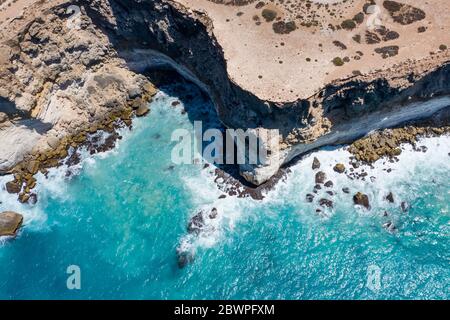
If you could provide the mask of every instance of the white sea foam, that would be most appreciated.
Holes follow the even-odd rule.
[[[78,150],[80,157],[80,163],[69,167],[65,165],[55,168],[48,169],[47,176],[39,172],[35,177],[37,181],[34,191],[38,196],[38,203],[34,205],[20,203],[17,199],[17,195],[7,193],[4,186],[9,181],[13,180],[13,175],[0,176],[0,185],[3,189],[0,193],[0,212],[7,211],[14,211],[24,215],[24,228],[34,231],[46,232],[50,227],[47,223],[47,215],[44,209],[49,198],[55,198],[62,202],[71,200],[71,195],[68,191],[69,186],[67,182],[69,178],[67,174],[69,171],[72,175],[77,175],[85,168],[91,168],[97,166],[97,159],[104,159],[109,156],[118,152],[122,144],[126,145],[128,140],[131,136],[131,132],[126,128],[122,128],[117,131],[124,138],[121,140],[117,140],[115,149],[91,155],[84,146]],[[102,131],[95,134],[100,137],[99,144],[103,143],[109,134]],[[73,149],[69,149],[69,157],[73,151]],[[137,127],[141,127],[136,120]]]
[[[201,232],[198,236],[189,234],[182,239],[180,248],[184,251],[188,251],[195,252],[197,247],[213,247],[219,240],[223,238],[225,232],[234,230],[236,224],[242,216],[243,208],[250,206],[249,199],[240,199],[232,197],[228,197],[223,199],[218,198],[225,193],[220,191],[214,181],[215,176],[212,171],[207,170],[203,170],[199,176],[191,177],[185,177],[182,182],[190,191],[195,207],[195,212],[188,213],[190,217],[189,218],[201,211],[205,212],[204,219],[205,224]],[[217,208],[218,214],[216,218],[211,219],[207,216],[213,208]]]
[[[375,163],[372,168],[367,165],[354,170],[360,172],[364,169],[368,174],[364,181],[356,179],[352,180],[345,175],[334,172],[333,167],[338,163],[344,163],[349,170],[349,159],[351,155],[344,147],[326,147],[306,156],[290,168],[291,172],[285,181],[280,181],[275,188],[267,193],[265,199],[260,201],[249,198],[240,199],[235,197],[217,198],[222,194],[215,185],[214,180],[215,176],[210,172],[204,170],[201,176],[184,178],[184,183],[191,191],[193,200],[197,206],[195,212],[189,213],[191,217],[202,210],[208,212],[213,208],[217,208],[219,213],[217,219],[206,219],[204,230],[199,236],[188,235],[182,239],[181,246],[184,250],[194,253],[198,247],[210,247],[215,245],[226,237],[227,232],[233,232],[236,225],[252,216],[262,218],[268,214],[279,214],[267,208],[279,208],[288,205],[295,208],[298,214],[307,219],[326,219],[339,212],[355,212],[362,216],[379,215],[384,212],[387,208],[398,209],[401,202],[411,202],[421,195],[414,191],[420,187],[420,182],[427,178],[422,174],[430,173],[448,175],[450,168],[449,154],[450,148],[450,136],[444,136],[439,137],[421,138],[416,145],[428,147],[425,153],[413,150],[412,145],[404,144],[398,162],[391,163],[386,159],[382,159]],[[312,193],[315,183],[314,179],[315,173],[311,168],[312,162],[315,156],[322,162],[320,170],[326,172],[327,180],[334,182],[334,187],[329,189],[324,188],[316,195],[314,203],[307,203],[305,199],[306,194]],[[352,195],[359,191],[367,194],[372,208],[367,210],[353,204]],[[322,209],[316,202],[321,198],[328,198],[334,202],[334,209]],[[389,192],[394,192],[395,204],[388,203],[385,198]],[[348,195],[342,192],[342,187],[347,187],[352,191]],[[337,192],[333,197],[325,193],[328,189]],[[315,214],[317,207],[323,211],[319,214]],[[415,180],[418,186],[413,187]],[[370,177],[376,177],[372,182]],[[386,171],[390,167],[391,172]]]

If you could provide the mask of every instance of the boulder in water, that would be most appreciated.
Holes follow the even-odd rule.
[[[341,163],[339,163],[335,165],[333,169],[336,172],[340,173],[344,173],[345,171],[345,165]]]
[[[136,111],[136,116],[138,117],[142,117],[149,113],[150,110],[147,104],[145,103],[144,103],[140,105]]]
[[[366,208],[366,209],[370,209],[370,205],[368,196],[367,195],[360,192],[358,192],[353,196],[353,200],[356,205],[360,205]]]
[[[210,213],[209,216],[210,219],[214,219],[217,218],[218,214],[218,210],[215,208],[213,208]]]
[[[18,181],[14,180],[6,183],[6,191],[11,194],[18,194],[21,190],[21,185]]]
[[[5,211],[7,212],[0,213],[0,236],[15,236],[22,225],[23,221],[23,216],[20,214],[13,212],[9,211]]]
[[[312,169],[314,170],[319,169],[321,165],[319,160],[315,157],[314,157],[312,165]]]
[[[204,223],[203,211],[201,211],[195,215],[190,221],[187,228],[189,233],[199,234],[203,228],[205,221]]]
[[[333,201],[323,198],[324,199],[320,199],[319,204],[323,207],[333,208]]]
[[[334,183],[330,180],[325,183],[325,187],[330,188],[332,188],[334,185]]]
[[[390,221],[386,222],[388,223],[383,224],[383,226],[388,232],[393,233],[397,230],[396,226]]]
[[[409,209],[409,204],[406,202],[402,202],[401,204],[401,208],[403,212],[407,212]]]

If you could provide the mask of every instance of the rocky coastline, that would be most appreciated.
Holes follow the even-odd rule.
[[[204,12],[190,9],[176,1],[164,0],[134,0],[123,2],[117,0],[69,1],[35,4],[26,9],[21,19],[12,20],[1,36],[0,90],[0,139],[5,142],[0,148],[0,174],[13,174],[13,179],[4,187],[8,192],[18,193],[20,202],[35,202],[38,196],[32,191],[36,184],[35,174],[59,165],[74,150],[85,143],[88,135],[101,131],[113,132],[121,122],[129,127],[133,115],[142,116],[148,112],[147,106],[156,90],[145,75],[148,70],[174,70],[197,85],[210,97],[223,124],[231,128],[263,128],[269,130],[279,130],[281,150],[276,156],[281,160],[272,166],[241,166],[237,172],[247,181],[243,184],[235,177],[218,172],[218,182],[232,196],[249,196],[258,199],[286,174],[288,165],[303,154],[326,145],[349,143],[356,160],[369,163],[387,155],[395,158],[400,143],[414,142],[416,135],[448,133],[448,125],[424,129],[409,127],[385,132],[386,139],[377,135],[357,140],[375,130],[396,127],[406,122],[431,117],[438,112],[447,120],[450,101],[450,51],[445,48],[422,60],[406,60],[388,69],[376,69],[369,73],[355,73],[352,77],[334,80],[326,84],[314,95],[284,102],[267,100],[239,86],[230,76],[222,47],[216,36],[213,20]],[[75,4],[81,8],[76,25],[68,24],[73,17],[69,7]],[[390,121],[380,121],[388,116]],[[322,201],[325,207],[330,202]]]
[[[8,211],[0,213],[0,237],[6,236],[8,237],[12,237],[16,236],[23,223],[23,216],[20,214],[14,212]]]

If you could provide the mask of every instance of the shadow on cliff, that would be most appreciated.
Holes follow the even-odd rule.
[[[410,83],[418,82],[404,90],[393,88],[387,80],[382,78],[372,81],[365,81],[360,77],[344,80],[328,86],[311,98],[290,103],[279,104],[263,101],[251,93],[242,89],[230,80],[227,71],[227,67],[222,48],[212,33],[212,23],[204,13],[188,10],[181,5],[168,0],[131,0],[127,1],[113,0],[78,0],[77,3],[83,7],[90,18],[108,37],[116,53],[126,61],[132,70],[143,74],[160,70],[174,70],[185,78],[199,86],[213,101],[219,119],[227,127],[244,129],[260,127],[270,129],[278,129],[284,138],[294,129],[300,129],[313,125],[316,120],[309,114],[311,105],[315,103],[324,110],[324,117],[328,118],[332,124],[350,120],[356,117],[363,117],[371,111],[385,107],[394,107],[398,104],[410,102],[416,99],[426,99],[437,94],[450,94],[448,64],[437,71],[438,77],[434,71],[418,81],[411,76]],[[145,53],[158,52],[160,56],[146,62]],[[190,114],[190,120],[197,120]]]
[[[103,31],[119,56],[126,61],[130,69],[147,76],[158,85],[157,80],[151,75],[166,73],[166,81],[175,83],[182,78],[197,85],[205,95],[209,97],[215,107],[215,112],[210,112],[207,119],[198,113],[195,106],[191,106],[185,98],[182,102],[187,106],[186,111],[191,122],[201,120],[211,124],[219,123],[217,129],[222,130],[226,127],[244,129],[262,127],[270,129],[279,129],[282,135],[286,136],[292,128],[302,125],[291,120],[303,117],[295,108],[286,107],[281,113],[279,108],[269,105],[230,81],[222,49],[208,28],[210,23],[206,16],[198,12],[191,14],[178,4],[163,0],[122,1],[116,0],[108,0],[109,6],[105,6],[104,2],[95,0],[80,0],[76,3],[82,6],[95,25]],[[237,167],[225,165],[219,167],[247,187],[253,187],[240,176]],[[158,58],[146,62],[145,52],[158,52]]]
[[[308,116],[309,101],[302,101],[286,104],[281,108],[273,103],[264,101],[230,81],[227,71],[227,67],[222,49],[210,30],[212,23],[206,15],[200,12],[189,13],[182,5],[165,0],[153,0],[131,1],[108,0],[109,8],[97,0],[79,0],[78,3],[85,8],[86,12],[97,26],[106,34],[117,53],[122,58],[129,64],[130,69],[140,73],[145,73],[151,69],[173,69],[189,80],[195,83],[209,95],[215,106],[219,118],[224,125],[231,128],[240,128],[244,129],[261,127],[269,129],[278,129],[285,138],[293,128],[301,128],[303,125],[301,120]],[[160,53],[166,57],[166,61],[136,61],[133,52],[145,52],[146,50]],[[110,14],[115,19],[107,19]]]

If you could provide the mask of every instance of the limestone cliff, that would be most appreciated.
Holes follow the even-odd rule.
[[[326,144],[350,142],[372,130],[396,125],[404,121],[428,116],[449,105],[450,83],[450,55],[448,50],[442,50],[424,59],[402,61],[388,69],[375,69],[368,73],[355,72],[353,76],[334,80],[324,84],[315,94],[292,101],[281,102],[263,98],[237,84],[230,74],[223,48],[217,39],[213,22],[205,12],[189,9],[177,1],[161,0],[80,0],[76,1],[62,1],[55,6],[50,2],[37,3],[25,11],[21,19],[10,22],[0,41],[0,101],[1,105],[0,122],[0,172],[10,172],[17,164],[55,149],[64,156],[64,150],[58,150],[58,141],[82,131],[95,131],[95,125],[112,113],[125,110],[135,103],[142,104],[149,84],[143,74],[151,69],[173,69],[196,84],[210,96],[224,125],[235,128],[261,128],[280,130],[281,152],[275,155],[279,160],[265,166],[241,166],[241,174],[251,183],[259,185],[275,174],[279,167],[302,153]],[[76,16],[69,8],[74,4],[82,10]],[[438,98],[424,107],[415,102]],[[380,121],[387,117],[392,120]]]

